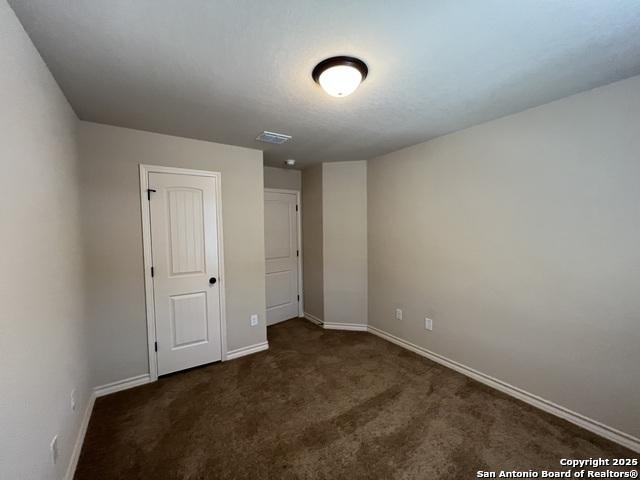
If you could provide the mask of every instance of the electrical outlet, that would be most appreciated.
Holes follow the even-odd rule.
[[[431,331],[433,330],[433,322],[431,318],[425,317],[425,329]]]
[[[258,324],[258,315],[256,314],[252,314],[250,320],[250,325],[253,326],[257,326]]]
[[[72,411],[75,411],[76,409],[76,389],[74,389],[71,391],[70,398],[70,403]]]
[[[58,450],[58,437],[59,436],[55,435],[52,440],[50,444],[51,458],[54,465],[57,463],[59,453]]]
[[[395,316],[396,320],[402,320],[403,316],[403,313],[401,309],[397,308],[396,308],[395,312]]]

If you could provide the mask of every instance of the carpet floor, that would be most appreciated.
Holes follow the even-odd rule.
[[[75,480],[136,479],[254,479],[476,479],[476,471],[545,469],[566,470],[559,465],[560,458],[639,458],[636,454],[588,432],[370,334],[361,332],[326,331],[302,319],[294,319],[268,328],[270,350],[162,378],[157,382],[97,399],[75,475]]]

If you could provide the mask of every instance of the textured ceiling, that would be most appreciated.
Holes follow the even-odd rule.
[[[300,167],[321,161],[366,159],[481,122],[640,73],[640,0],[423,0],[419,1],[359,0],[215,0],[10,0],[11,4],[81,119],[265,150],[265,163],[281,167],[283,159],[296,158]],[[360,57],[369,65],[370,75],[352,96],[340,99],[327,96],[310,78],[316,62],[339,53]],[[253,140],[262,129],[292,134],[292,142],[281,146],[266,146]]]

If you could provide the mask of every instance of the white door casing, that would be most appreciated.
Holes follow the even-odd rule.
[[[153,316],[149,332],[150,342],[153,333],[153,356],[150,348],[150,360],[152,381],[157,376],[224,359],[224,305],[221,234],[220,177],[219,173],[141,166],[141,174],[146,176],[147,200],[148,223],[145,241],[145,268],[145,278],[150,281],[151,293],[147,287],[147,314]]]
[[[299,240],[299,212],[297,208],[299,203],[299,193],[295,191],[275,190],[265,189],[265,246],[266,268],[266,308],[267,325],[271,325],[300,315],[300,286],[301,276],[299,270],[300,251]]]

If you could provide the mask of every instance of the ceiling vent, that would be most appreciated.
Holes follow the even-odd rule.
[[[289,135],[278,133],[271,132],[265,131],[256,137],[256,140],[267,143],[279,145],[285,143],[291,139],[292,137]]]

